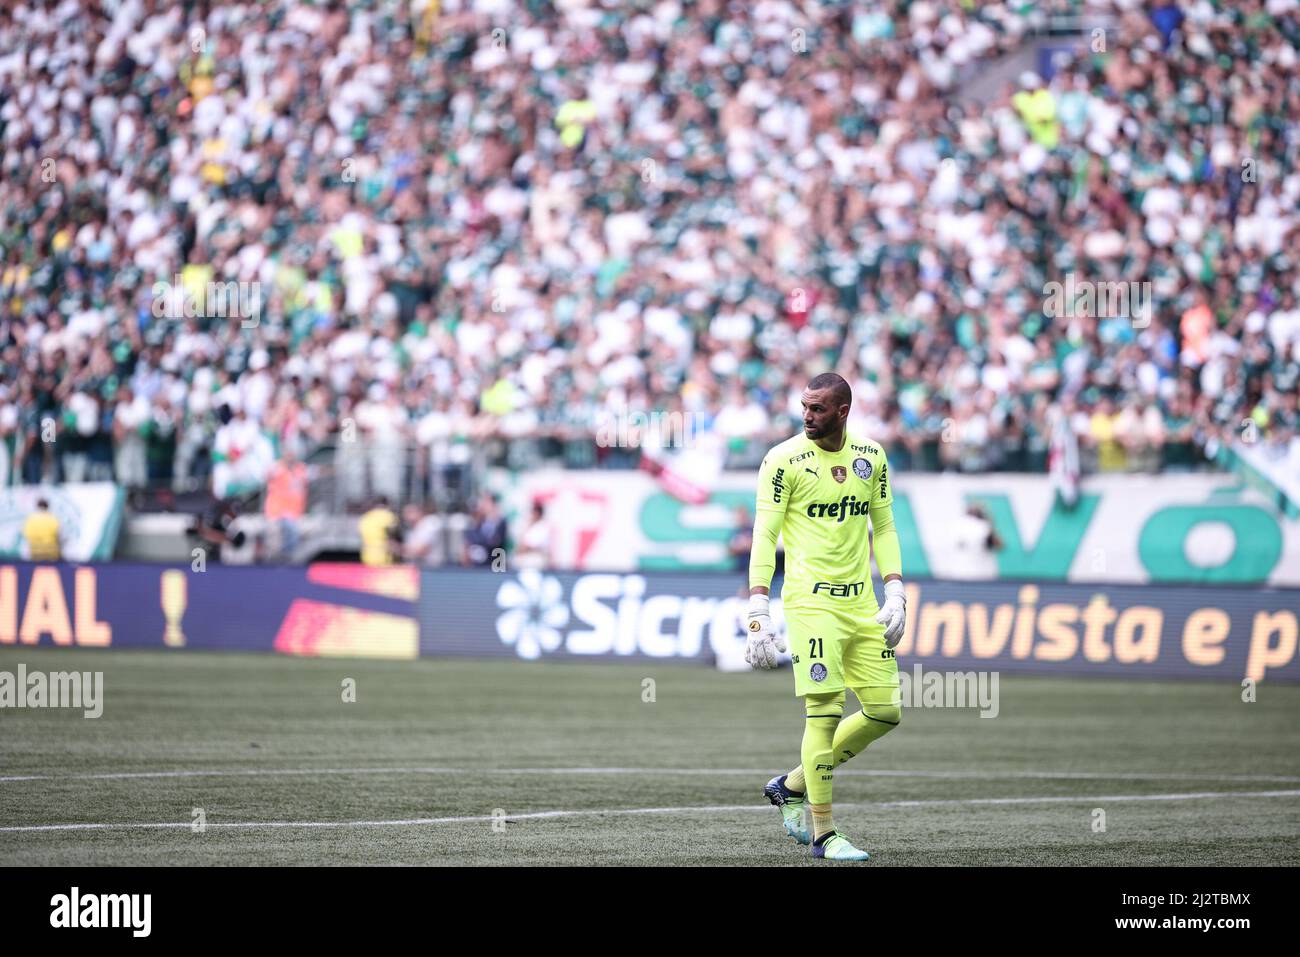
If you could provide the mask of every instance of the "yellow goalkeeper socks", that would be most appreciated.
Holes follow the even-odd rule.
[[[885,688],[885,693],[880,695],[863,694],[858,696],[867,700],[863,710],[840,721],[835,730],[832,747],[833,763],[837,767],[863,751],[873,742],[886,734],[899,724],[901,717],[900,708],[894,704],[876,704],[871,701],[875,696],[889,701],[890,691]],[[785,787],[797,793],[802,793],[807,789],[803,764],[786,774]],[[813,710],[821,711],[830,709],[818,708]]]
[[[803,778],[800,784],[805,786],[808,800],[812,806],[823,805],[830,806],[834,763],[833,748],[835,733],[843,707],[842,692],[837,695],[806,695],[807,713],[801,751]],[[787,788],[791,784],[787,778]]]
[[[864,709],[842,720],[836,730],[833,743],[834,763],[839,766],[864,750],[873,742],[886,734],[899,724],[900,716],[898,707],[867,705]]]
[[[825,834],[834,830],[832,815],[832,807],[830,803],[823,804],[813,804],[809,806],[811,810],[814,830],[814,841]]]

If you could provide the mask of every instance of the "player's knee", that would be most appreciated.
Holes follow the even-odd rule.
[[[805,703],[806,713],[810,715],[827,715],[831,714],[842,715],[845,702],[845,691],[841,691],[824,694],[809,694],[805,696]]]
[[[864,715],[874,724],[878,725],[883,734],[901,724],[901,707],[897,703],[875,699],[870,695],[860,694],[859,697],[862,702]]]
[[[894,730],[902,721],[902,709],[896,705],[865,705],[861,711],[869,719],[883,728],[885,734]]]

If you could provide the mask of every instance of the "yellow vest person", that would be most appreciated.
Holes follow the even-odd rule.
[[[1055,98],[1051,91],[1040,86],[1036,76],[1029,80],[1022,80],[1022,84],[1028,87],[1013,95],[1012,102],[1035,142],[1049,150],[1057,147],[1060,140],[1060,128],[1057,118],[1057,106]]]
[[[393,561],[390,540],[397,524],[397,517],[387,506],[386,502],[382,500],[362,515],[359,521],[359,531],[362,542],[361,549],[361,560],[365,565],[376,566],[391,565]]]
[[[29,556],[32,561],[57,561],[61,559],[60,538],[60,524],[58,518],[49,512],[48,500],[40,499],[37,504],[37,511],[28,517],[24,524],[23,534],[28,546]]]

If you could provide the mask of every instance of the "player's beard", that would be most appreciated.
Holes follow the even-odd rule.
[[[825,425],[819,426],[815,423],[810,426],[805,424],[804,432],[807,439],[816,442],[822,442],[834,435],[840,435],[841,441],[839,445],[843,446],[844,437],[842,424],[837,420],[833,420]]]

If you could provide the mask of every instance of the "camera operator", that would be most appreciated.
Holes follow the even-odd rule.
[[[206,553],[209,561],[221,562],[224,550],[228,545],[233,551],[242,548],[245,543],[246,536],[242,530],[233,530],[232,526],[238,515],[234,500],[229,498],[221,498],[215,500],[197,519],[194,531]]]

